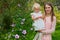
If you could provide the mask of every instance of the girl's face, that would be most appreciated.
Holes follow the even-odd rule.
[[[52,10],[51,5],[50,7],[47,3],[45,6],[45,12],[48,14],[52,13],[51,12],[51,8]]]
[[[34,12],[38,13],[40,11],[39,8],[34,8]]]

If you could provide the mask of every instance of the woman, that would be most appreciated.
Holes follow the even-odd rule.
[[[45,24],[45,30],[40,31],[43,33],[42,40],[52,40],[51,36],[52,32],[56,31],[55,30],[56,22],[56,17],[54,13],[52,4],[50,3],[45,3],[44,6],[45,16],[44,20]]]

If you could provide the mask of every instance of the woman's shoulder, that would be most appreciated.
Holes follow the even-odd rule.
[[[56,20],[56,16],[53,16],[53,19]]]
[[[43,16],[45,16],[45,13],[42,13]]]
[[[45,13],[42,13],[42,15],[45,19]]]

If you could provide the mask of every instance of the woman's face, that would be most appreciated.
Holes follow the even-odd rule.
[[[45,6],[45,12],[48,14],[52,13],[51,12],[51,8],[52,10],[51,5],[50,7],[47,3]]]

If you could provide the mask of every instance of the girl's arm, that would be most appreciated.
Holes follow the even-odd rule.
[[[35,17],[35,16],[32,12],[31,15],[32,20],[36,20],[40,18],[39,17]]]
[[[34,16],[31,16],[32,20],[37,20],[39,18],[35,18]]]

